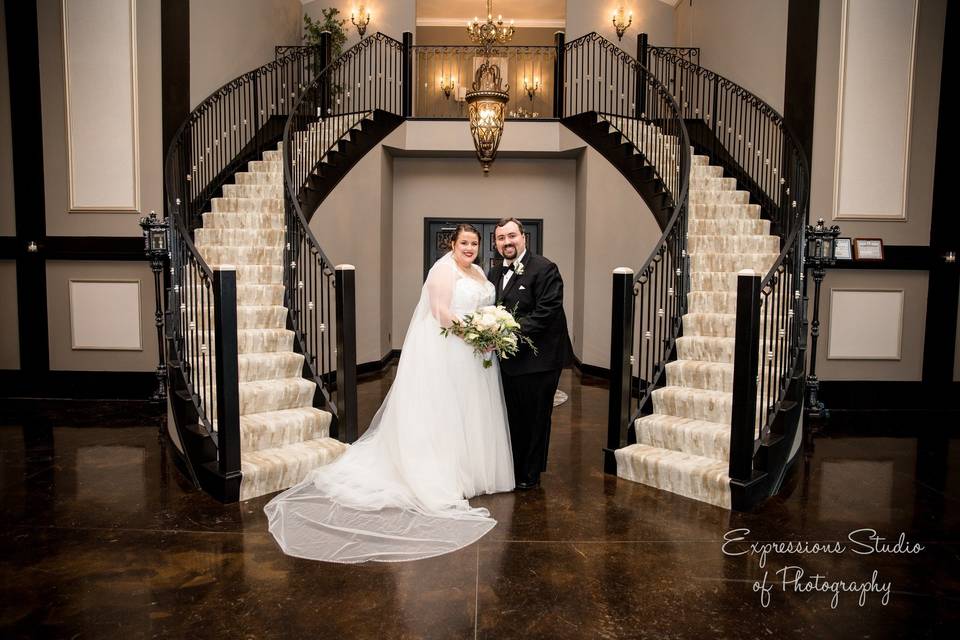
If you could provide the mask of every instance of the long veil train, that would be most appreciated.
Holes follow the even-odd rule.
[[[480,368],[469,347],[457,338],[442,338],[438,311],[456,303],[458,271],[450,253],[432,266],[405,337],[395,380],[366,433],[335,462],[312,471],[304,481],[274,498],[265,507],[270,530],[287,555],[343,563],[413,560],[443,554],[471,544],[497,525],[485,508],[472,508],[464,497],[513,489],[513,473],[505,411],[498,368]]]

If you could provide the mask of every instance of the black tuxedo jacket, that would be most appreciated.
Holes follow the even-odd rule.
[[[512,313],[516,305],[515,316],[521,326],[521,332],[532,340],[538,351],[537,355],[526,345],[522,343],[516,356],[500,361],[501,370],[507,375],[518,375],[549,371],[564,368],[572,362],[573,352],[567,328],[567,322],[563,308],[563,282],[557,266],[546,258],[528,250],[521,261],[524,267],[522,275],[513,272],[504,290],[501,286],[506,269],[502,264],[491,268],[487,275],[496,288],[496,301]]]

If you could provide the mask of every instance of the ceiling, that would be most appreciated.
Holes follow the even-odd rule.
[[[565,22],[565,14],[566,0],[493,0],[493,10],[495,15],[502,15],[507,19],[514,20],[519,26],[563,26]],[[485,0],[417,0],[417,25],[422,26],[457,26],[485,12]]]
[[[514,21],[519,26],[565,27],[567,0],[494,0],[493,7],[494,13]],[[485,10],[485,0],[417,0],[417,26],[459,26],[468,20],[481,15]],[[676,6],[680,0],[659,0],[671,6]]]

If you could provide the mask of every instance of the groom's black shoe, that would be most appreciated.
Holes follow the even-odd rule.
[[[528,490],[538,488],[540,485],[539,476],[534,479],[527,479],[519,481],[515,484],[517,488],[523,490]]]

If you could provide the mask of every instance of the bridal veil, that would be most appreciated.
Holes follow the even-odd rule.
[[[265,507],[270,530],[285,553],[298,557],[344,563],[411,560],[443,554],[473,543],[497,524],[486,509],[472,508],[464,497],[512,488],[512,467],[507,436],[505,452],[491,451],[486,438],[471,435],[455,425],[488,421],[484,413],[502,411],[502,393],[497,375],[485,374],[468,346],[456,337],[444,338],[439,331],[454,317],[453,299],[459,275],[451,254],[447,254],[431,268],[406,334],[394,382],[366,433],[336,461],[312,471],[304,481],[274,498]],[[497,477],[509,477],[509,486],[494,479],[464,477],[463,460],[473,456],[506,457],[508,469],[496,469]],[[491,387],[486,395],[477,387],[477,376],[487,375],[480,386]],[[484,394],[501,406],[486,409]],[[492,420],[505,428],[505,417]]]

